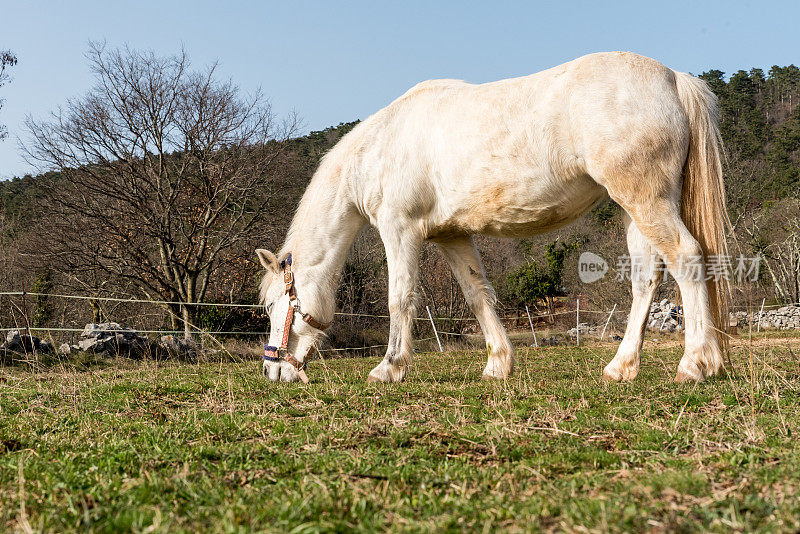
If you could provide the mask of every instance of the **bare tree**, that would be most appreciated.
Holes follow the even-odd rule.
[[[295,130],[294,120],[276,124],[269,105],[259,93],[246,98],[232,82],[216,80],[214,65],[202,71],[191,71],[185,51],[171,58],[127,49],[107,50],[104,45],[92,44],[87,55],[96,83],[87,96],[72,100],[45,121],[26,120],[31,140],[23,146],[30,161],[59,171],[51,175],[47,226],[41,229],[41,251],[55,268],[85,282],[98,273],[119,282],[118,287],[132,287],[136,296],[163,301],[173,317],[181,317],[188,338],[197,315],[197,304],[205,301],[212,279],[243,258],[231,252],[245,241],[251,240],[265,222],[269,189],[289,137]]]
[[[800,218],[794,218],[784,222],[785,239],[771,249],[772,254],[765,259],[766,267],[775,285],[776,291],[785,303],[795,303],[800,302]]]
[[[737,229],[746,236],[750,249],[761,256],[763,269],[770,282],[770,290],[774,292],[778,300],[787,304],[800,301],[800,202],[794,199],[784,199],[759,211],[748,213],[737,221]]]
[[[0,87],[3,87],[10,79],[6,69],[17,64],[17,58],[11,51],[5,50],[7,51],[0,51]],[[0,140],[3,140],[7,135],[7,131],[4,125],[0,125]],[[1,110],[4,104],[4,99],[0,98],[0,108]]]

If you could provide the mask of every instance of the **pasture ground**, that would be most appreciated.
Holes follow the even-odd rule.
[[[365,378],[377,358],[318,361],[310,366],[311,385],[271,384],[258,374],[260,361],[241,358],[202,364],[76,360],[33,371],[18,367],[0,369],[0,529],[30,531],[290,531],[299,532],[364,530],[443,531],[797,531],[800,527],[800,392],[800,341],[778,337],[739,342],[733,351],[734,373],[695,386],[671,383],[681,352],[680,346],[647,342],[640,376],[631,384],[604,384],[600,372],[615,350],[615,344],[518,350],[517,373],[505,383],[479,380],[485,357],[481,351],[419,354],[406,382],[392,385],[366,385]]]

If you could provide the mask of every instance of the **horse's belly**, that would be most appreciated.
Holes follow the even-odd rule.
[[[486,217],[481,223],[475,227],[475,232],[500,237],[524,237],[547,232],[568,224],[577,218],[583,213],[575,213],[554,207],[534,211],[512,208],[503,210],[490,217]]]
[[[524,237],[547,232],[570,223],[581,216],[599,201],[607,196],[606,190],[588,178],[580,184],[573,184],[557,192],[551,191],[541,194],[521,191],[498,184],[487,188],[454,210],[451,215],[444,220],[434,225],[429,233],[431,239],[460,234],[483,234],[501,237]]]
[[[507,206],[493,212],[486,211],[475,213],[472,217],[466,218],[464,227],[471,229],[471,233],[478,233],[500,237],[524,237],[547,232],[573,222],[600,199],[594,196],[586,206],[574,206],[555,205],[546,207],[534,208],[519,206]]]

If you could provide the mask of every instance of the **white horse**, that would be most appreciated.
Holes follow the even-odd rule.
[[[294,381],[322,332],[319,325],[333,321],[335,291],[347,253],[359,230],[368,222],[378,228],[388,259],[390,330],[386,357],[369,373],[368,381],[395,382],[403,379],[412,359],[412,325],[420,248],[425,240],[434,241],[445,256],[481,326],[489,352],[483,378],[506,379],[514,368],[514,350],[494,308],[496,298],[471,237],[476,233],[515,238],[545,232],[571,222],[608,196],[623,207],[628,247],[635,266],[632,307],[624,339],[602,375],[608,380],[631,380],[638,374],[645,321],[664,264],[679,284],[685,316],[685,352],[678,366],[676,381],[699,381],[723,369],[724,329],[727,316],[727,287],[705,279],[702,263],[692,271],[682,268],[688,259],[727,253],[724,235],[727,225],[715,97],[703,81],[631,52],[595,53],[529,76],[476,85],[456,80],[424,81],[355,127],[325,156],[303,196],[279,255],[261,249],[256,252],[267,272],[261,284],[261,297],[271,318],[270,345],[278,351],[287,310],[292,305],[317,321],[290,320],[286,348],[289,360],[270,358],[264,362],[265,373],[273,380]],[[290,305],[281,264],[291,254],[295,296]]]

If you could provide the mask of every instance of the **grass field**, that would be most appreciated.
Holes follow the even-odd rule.
[[[299,532],[364,530],[453,531],[793,531],[800,529],[800,446],[794,434],[800,430],[800,344],[797,339],[777,338],[734,349],[735,373],[696,386],[671,383],[682,348],[647,342],[640,377],[631,384],[605,384],[599,379],[603,365],[614,355],[614,345],[519,350],[517,374],[505,383],[479,380],[485,357],[480,351],[419,355],[404,384],[367,386],[364,379],[377,359],[343,359],[312,363],[310,385],[268,383],[260,374],[257,360],[194,364],[83,360],[32,371],[17,367],[0,369],[0,529],[44,531],[288,531]]]

